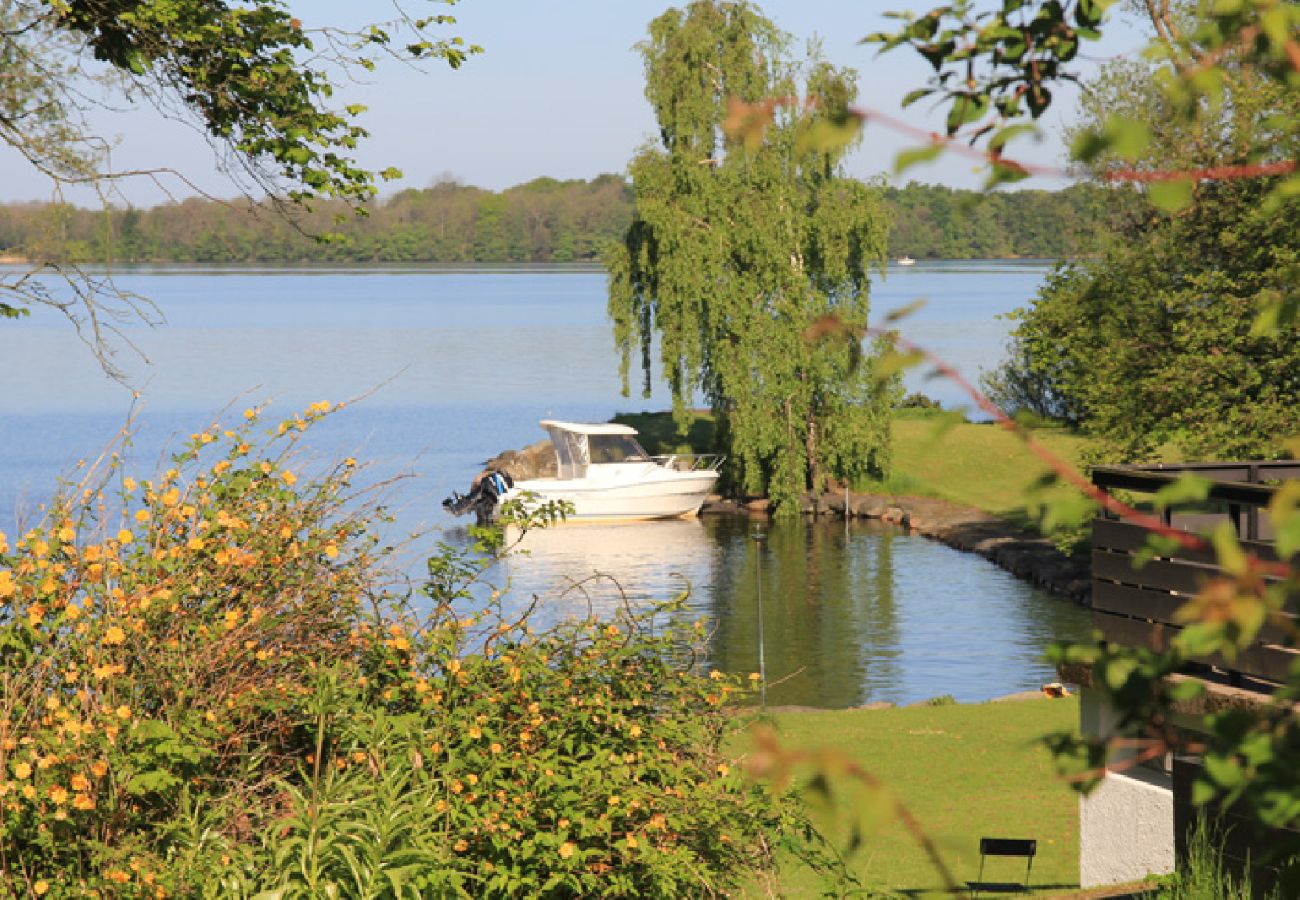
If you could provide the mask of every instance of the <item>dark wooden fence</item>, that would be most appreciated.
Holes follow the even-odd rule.
[[[1179,549],[1138,566],[1137,553],[1147,545],[1148,532],[1143,528],[1105,515],[1094,520],[1092,544],[1092,602],[1094,623],[1108,642],[1163,649],[1179,628],[1173,613],[1200,591],[1207,581],[1221,573],[1212,550]],[[1244,550],[1264,560],[1277,560],[1266,509],[1281,481],[1300,478],[1300,461],[1133,467],[1099,467],[1093,471],[1093,483],[1109,491],[1127,491],[1142,502],[1189,470],[1213,481],[1207,501],[1192,508],[1168,508],[1161,514],[1166,525],[1189,531],[1207,530],[1224,521],[1232,522]],[[1231,661],[1215,657],[1202,662],[1223,670],[1235,684],[1246,678],[1282,682],[1300,652],[1285,646],[1284,629],[1267,624],[1254,643]],[[1291,597],[1284,611],[1293,622],[1300,607],[1300,597]]]
[[[1147,530],[1105,515],[1093,521],[1092,598],[1094,623],[1107,641],[1163,649],[1179,628],[1173,614],[1200,591],[1206,581],[1222,573],[1212,550],[1179,549],[1138,566],[1135,557],[1147,544]],[[1129,492],[1139,504],[1189,470],[1213,481],[1207,502],[1190,507],[1167,509],[1161,513],[1165,525],[1189,531],[1206,531],[1225,521],[1232,522],[1242,548],[1264,560],[1277,561],[1267,509],[1281,481],[1300,478],[1300,461],[1136,467],[1102,467],[1093,471],[1093,483],[1110,491]],[[1222,852],[1224,867],[1238,877],[1249,877],[1257,896],[1264,896],[1276,884],[1277,870],[1259,862],[1272,850],[1290,846],[1297,836],[1294,831],[1265,829],[1238,811],[1213,803],[1198,808],[1192,801],[1192,785],[1202,765],[1199,757],[1187,753],[1174,756],[1172,775],[1176,856],[1187,861],[1189,838],[1199,817],[1209,821],[1215,846]],[[1200,675],[1223,679],[1235,685],[1266,692],[1285,679],[1299,652],[1289,647],[1285,629],[1271,623],[1265,626],[1256,641],[1233,659],[1211,658],[1201,660]],[[1300,607],[1300,596],[1291,596],[1283,610],[1293,623]]]

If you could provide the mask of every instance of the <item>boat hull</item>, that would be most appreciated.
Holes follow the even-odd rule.
[[[538,503],[558,501],[572,504],[566,521],[600,521],[679,518],[695,515],[711,491],[718,477],[718,472],[702,471],[690,473],[673,473],[676,477],[622,484],[584,484],[577,480],[539,479],[518,482],[503,499],[520,499],[531,493]]]

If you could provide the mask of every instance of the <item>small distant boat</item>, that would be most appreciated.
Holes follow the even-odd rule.
[[[901,266],[913,266],[916,261],[909,256],[905,255],[897,259],[897,264]]]
[[[533,496],[540,502],[563,501],[573,506],[567,520],[620,520],[674,518],[695,515],[718,479],[722,456],[683,454],[650,457],[636,439],[637,431],[629,426],[611,423],[593,424],[543,420],[539,423],[549,434],[557,459],[557,477],[507,482],[495,477],[501,473],[490,473],[479,481],[469,497],[452,496],[443,505],[456,515],[474,508],[481,520],[494,512],[496,503]]]

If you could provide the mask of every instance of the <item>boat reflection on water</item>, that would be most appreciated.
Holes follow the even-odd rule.
[[[703,612],[708,604],[701,591],[707,588],[719,549],[698,518],[672,520],[566,524],[531,530],[521,537],[513,528],[506,533],[508,542],[519,540],[517,556],[507,559],[504,568],[512,594],[530,599],[535,595],[542,599],[537,612],[545,622],[593,614],[606,619],[626,608],[641,610],[689,591],[688,605]]]

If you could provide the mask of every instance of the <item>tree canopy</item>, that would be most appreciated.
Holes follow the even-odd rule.
[[[1056,411],[1107,440],[1109,457],[1135,461],[1154,457],[1166,445],[1191,459],[1276,457],[1296,425],[1295,398],[1300,396],[1300,335],[1295,328],[1262,331],[1254,326],[1257,313],[1267,302],[1294,290],[1295,268],[1300,261],[1300,233],[1294,216],[1281,215],[1267,203],[1277,178],[1205,180],[1193,186],[1183,207],[1171,213],[1129,203],[1130,214],[1117,220],[1117,237],[1099,258],[1066,264],[1047,284],[1015,328],[1010,363],[991,383],[998,400],[1044,412]],[[1247,163],[1262,140],[1271,142],[1275,153],[1295,155],[1297,137],[1279,133],[1276,123],[1299,113],[1296,96],[1242,68],[1222,79],[1225,104],[1192,119],[1182,116],[1159,87],[1164,63],[1121,59],[1107,63],[1087,88],[1076,140],[1103,129],[1109,117],[1144,118],[1149,139],[1129,163],[1143,171],[1219,168]],[[1084,170],[1100,180],[1117,162],[1111,149],[1087,161]],[[1012,396],[1009,386],[1033,384],[1039,396]],[[1133,193],[1132,188],[1114,188],[1117,204]]]
[[[868,311],[868,268],[883,265],[890,220],[879,189],[839,175],[841,150],[818,151],[809,139],[844,118],[856,92],[850,74],[816,57],[797,63],[789,53],[789,40],[750,4],[698,1],[683,10],[672,9],[652,21],[648,40],[639,46],[645,61],[646,93],[659,123],[660,142],[642,149],[630,164],[636,207],[625,240],[609,252],[609,307],[622,357],[625,393],[632,354],[638,352],[648,388],[656,343],[679,421],[686,424],[697,391],[715,413],[734,479],[746,492],[765,493],[782,509],[807,488],[820,489],[828,476],[849,480],[881,474],[888,468],[889,383],[875,380],[860,358]],[[752,104],[797,94],[805,99],[776,113],[773,125],[760,140],[727,137],[722,127]]]

